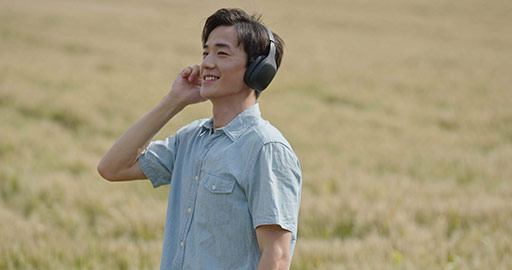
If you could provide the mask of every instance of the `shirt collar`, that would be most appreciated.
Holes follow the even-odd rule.
[[[223,132],[233,141],[236,141],[248,128],[252,126],[252,125],[261,115],[258,102],[257,104],[251,106],[237,116],[227,125],[221,128],[216,129],[216,131]],[[204,123],[202,127],[210,132],[213,128],[213,117]]]

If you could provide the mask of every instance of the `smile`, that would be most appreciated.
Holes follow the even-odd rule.
[[[220,77],[209,75],[208,75],[204,77],[204,81],[215,81],[219,79]]]

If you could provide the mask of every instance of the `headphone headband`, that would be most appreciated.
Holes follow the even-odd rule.
[[[272,57],[270,58],[274,59],[274,64],[275,62],[275,52],[276,54],[275,40],[274,36],[272,32],[268,27],[264,26],[266,29],[268,33],[269,37],[269,44],[270,48],[269,49],[269,53],[267,57]]]
[[[268,33],[270,41],[271,42],[275,43],[275,40],[272,32],[268,27],[264,26]]]

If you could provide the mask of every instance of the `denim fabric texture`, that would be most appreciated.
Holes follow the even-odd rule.
[[[261,257],[255,231],[258,226],[276,224],[287,230],[292,232],[291,249],[292,255],[296,240],[302,178],[299,162],[290,145],[279,131],[268,122],[261,118],[259,106],[257,103],[240,114],[223,128],[213,129],[213,119],[198,120],[182,128],[174,135],[164,140],[152,142],[139,158],[140,166],[155,188],[164,185],[170,184],[161,263],[161,269],[209,269],[256,269]]]

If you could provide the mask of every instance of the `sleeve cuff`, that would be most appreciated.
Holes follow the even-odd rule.
[[[253,224],[255,230],[258,226],[267,225],[279,225],[282,229],[295,233],[296,231],[297,225],[296,227],[296,222],[287,221],[285,220],[281,220],[276,216],[272,217],[271,217],[256,219],[254,219]]]
[[[147,156],[146,155],[146,151],[145,151],[139,156],[138,160],[140,168],[150,181],[154,189],[155,188],[167,184],[168,181],[167,181],[159,174],[155,172],[153,168],[152,168]]]

